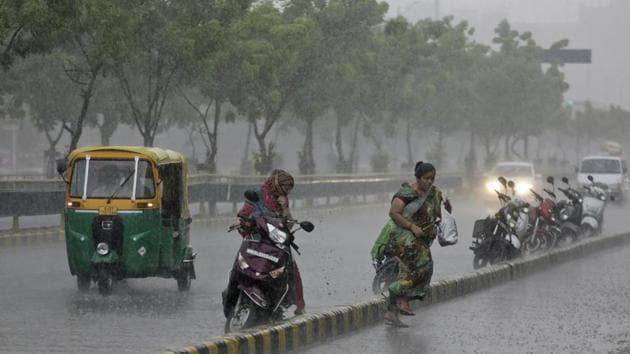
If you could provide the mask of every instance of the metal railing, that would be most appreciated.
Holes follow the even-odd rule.
[[[344,197],[358,197],[364,199],[369,196],[388,196],[397,190],[401,183],[412,178],[406,174],[372,174],[368,175],[340,175],[296,176],[296,186],[291,194],[292,203],[301,207],[313,207],[316,203],[331,204],[339,203]],[[5,180],[0,181],[0,217],[13,217],[13,229],[20,229],[19,216],[31,216],[61,214],[63,210],[63,181],[58,178],[45,180],[37,179]],[[190,204],[197,204],[200,213],[210,217],[218,215],[218,205],[232,204],[230,210],[235,211],[238,204],[242,202],[244,190],[259,188],[264,178],[260,176],[241,176],[198,174],[189,176],[188,194]],[[462,176],[458,173],[445,173],[438,175],[436,183],[442,190],[453,191],[462,187]]]

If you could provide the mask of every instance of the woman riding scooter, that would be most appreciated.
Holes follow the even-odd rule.
[[[287,220],[293,220],[289,208],[288,196],[294,186],[294,179],[289,173],[283,170],[277,169],[272,171],[271,175],[264,181],[259,192],[263,207],[267,208],[271,212],[275,213],[283,217]],[[235,270],[231,270],[228,286],[223,293],[223,304],[224,314],[227,318],[233,311],[237,301],[239,291],[237,287]],[[303,294],[302,280],[297,265],[294,260],[291,267],[293,282],[292,289],[294,296],[294,301],[296,306],[295,315],[299,315],[304,313],[305,304]],[[237,219],[231,228],[238,227],[239,231],[243,237],[248,236],[248,220],[254,211],[254,206],[246,202],[237,215]]]

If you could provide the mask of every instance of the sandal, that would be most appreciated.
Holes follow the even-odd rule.
[[[415,316],[415,314],[412,309],[408,301],[404,300],[398,300],[396,306],[400,314],[407,316]]]
[[[398,318],[397,313],[390,310],[389,310],[385,313],[384,318],[384,320],[387,325],[390,325],[396,327],[403,328],[407,328],[410,326],[403,322]]]

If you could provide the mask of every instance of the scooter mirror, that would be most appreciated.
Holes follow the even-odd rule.
[[[499,178],[498,176],[498,180],[504,188],[506,187],[507,183],[506,179],[504,177],[500,176]]]
[[[554,180],[553,176],[548,176],[546,180],[549,183],[553,185],[554,184]]]
[[[562,177],[562,181],[566,184],[568,185],[569,183],[569,181],[567,177]]]
[[[310,232],[314,230],[314,224],[308,221],[303,221],[299,224],[301,228],[307,232]]]
[[[258,194],[255,191],[251,190],[247,190],[244,192],[244,196],[247,201],[254,203],[258,202],[259,200]]]
[[[590,182],[593,182],[594,179],[592,175],[588,175],[587,178]]]

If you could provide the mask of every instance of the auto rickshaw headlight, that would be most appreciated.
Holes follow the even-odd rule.
[[[96,250],[99,255],[107,255],[109,252],[109,246],[108,244],[104,242],[101,242],[97,244],[97,246]]]

